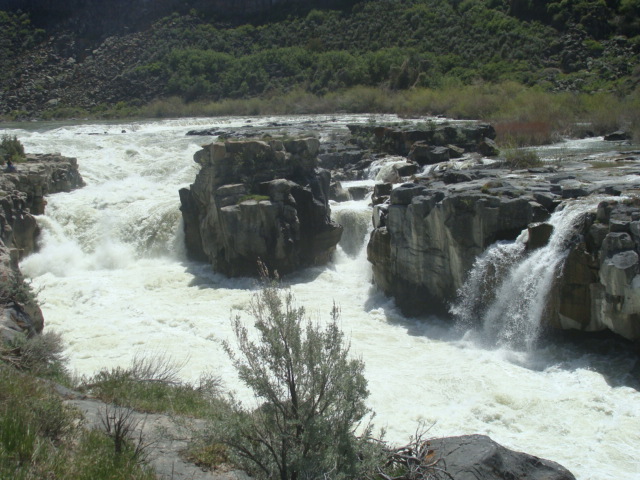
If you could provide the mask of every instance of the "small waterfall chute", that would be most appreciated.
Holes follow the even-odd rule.
[[[343,226],[343,233],[339,244],[343,251],[350,257],[356,257],[366,243],[367,235],[372,230],[371,211],[367,200],[357,201],[344,202],[332,207],[332,215],[334,220],[338,223]]]
[[[546,245],[532,251],[526,250],[527,229],[512,243],[500,242],[492,245],[476,261],[458,295],[458,299],[450,311],[461,328],[480,323],[484,338],[501,346],[530,350],[534,347],[539,335],[546,308],[548,295],[570,249],[572,237],[576,234],[576,227],[584,217],[602,199],[587,201],[575,201],[554,212],[548,222],[554,229]]]

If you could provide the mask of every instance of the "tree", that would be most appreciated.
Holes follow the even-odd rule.
[[[355,430],[370,411],[365,404],[368,393],[362,360],[349,357],[349,345],[339,327],[339,310],[334,304],[330,320],[324,328],[307,319],[304,308],[295,306],[292,293],[263,277],[264,285],[252,300],[250,311],[255,320],[257,337],[254,341],[238,315],[232,321],[239,354],[226,342],[225,349],[232,359],[242,381],[251,388],[262,405],[251,411],[238,403],[234,404],[233,413],[222,420],[220,440],[227,445],[242,466],[258,477],[285,480],[332,478],[360,478],[363,471],[370,470],[379,459],[376,454],[380,449],[366,438],[370,432],[370,426],[365,427],[362,437],[356,437]]]

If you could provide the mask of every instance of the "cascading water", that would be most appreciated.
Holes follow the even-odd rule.
[[[554,228],[546,245],[531,252],[526,252],[527,233],[526,229],[513,243],[499,242],[489,247],[485,253],[476,260],[466,282],[460,290],[457,303],[450,309],[459,325],[467,327],[477,322],[481,322],[484,338],[508,347],[532,350],[538,337],[549,291],[569,251],[569,242],[574,235],[576,226],[587,212],[594,209],[598,200],[591,198],[587,200],[574,201],[553,213],[548,222]]]
[[[21,267],[39,293],[47,328],[63,334],[71,369],[88,376],[105,367],[126,366],[136,353],[159,350],[186,364],[180,375],[194,381],[204,371],[213,371],[245,401],[253,398],[243,387],[221,345],[222,340],[232,341],[231,311],[239,312],[249,326],[253,320],[245,313],[256,283],[251,279],[230,279],[212,272],[209,265],[186,262],[182,248],[178,190],[194,181],[198,168],[191,157],[209,139],[185,136],[188,130],[211,126],[232,131],[251,121],[254,129],[276,122],[308,126],[307,120],[326,128],[344,128],[344,123],[367,122],[370,116],[191,119],[141,122],[131,124],[44,126],[29,124],[5,133],[16,134],[31,152],[57,152],[78,158],[79,168],[88,185],[76,191],[48,197],[47,214],[38,220],[43,232],[40,251],[24,260]],[[402,316],[391,301],[373,287],[364,245],[370,220],[366,201],[332,205],[333,215],[348,226],[331,265],[307,269],[285,278],[297,300],[315,320],[327,319],[334,300],[341,309],[342,328],[351,339],[352,353],[363,359],[370,392],[369,402],[376,414],[375,425],[387,428],[387,440],[404,444],[420,422],[433,426],[429,433],[434,436],[482,433],[509,447],[561,462],[581,480],[640,478],[636,452],[640,439],[640,395],[624,381],[635,360],[620,350],[610,354],[585,353],[566,344],[526,353],[480,347],[437,319],[409,319]]]
[[[363,201],[353,201],[340,203],[331,207],[332,217],[335,221],[343,226],[344,230],[339,244],[341,248],[348,256],[353,257],[357,256],[361,251],[368,234],[372,230],[371,211],[367,199]]]

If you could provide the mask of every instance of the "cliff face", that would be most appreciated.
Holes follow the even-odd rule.
[[[601,202],[595,211],[586,217],[579,231],[579,241],[572,246],[562,271],[562,275],[558,277],[550,299],[552,325],[560,328],[593,331],[608,329],[628,339],[640,340],[640,198],[629,198],[621,201],[610,200]]]
[[[331,221],[328,202],[330,176],[329,172],[315,168],[319,142],[314,137],[292,140],[274,140],[268,143],[256,140],[230,141],[208,145],[193,157],[202,167],[190,189],[184,189],[180,192],[187,250],[191,258],[209,261],[216,270],[231,276],[257,275],[257,260],[263,261],[270,270],[286,273],[304,266],[327,263],[339,240],[343,229]]]
[[[426,313],[442,314],[447,313],[449,305],[464,282],[475,260],[490,245],[499,240],[513,239],[531,223],[543,220],[549,215],[545,209],[530,198],[515,198],[491,196],[471,191],[448,196],[443,190],[431,189],[415,184],[405,184],[394,190],[391,195],[390,204],[377,207],[375,226],[368,247],[368,258],[373,265],[374,281],[387,294],[395,297],[398,304],[406,314],[415,315]]]
[[[482,322],[480,317],[496,297],[499,283],[504,279],[509,266],[526,259],[532,251],[547,245],[554,230],[553,225],[545,223],[553,212],[577,201],[593,206],[566,234],[554,254],[562,257],[562,261],[555,265],[553,284],[539,307],[542,314],[542,327],[591,331],[609,330],[631,340],[640,340],[640,201],[636,197],[640,184],[638,159],[626,156],[626,165],[612,163],[612,171],[588,169],[586,164],[567,165],[561,172],[554,166],[515,172],[485,167],[454,171],[446,168],[438,168],[394,189],[386,202],[375,206],[373,214],[374,228],[368,246],[368,257],[373,266],[374,282],[387,294],[394,297],[398,306],[408,315],[440,314],[448,315],[453,305],[460,300],[461,289],[470,277],[475,262],[495,241],[514,240],[528,229],[526,245],[514,258],[495,258],[493,264],[472,274],[487,277],[474,279],[485,291],[479,294],[472,321]],[[598,203],[596,195],[629,196]]]
[[[21,274],[18,265],[20,258],[36,250],[38,236],[40,231],[34,216],[44,213],[46,195],[61,192],[66,192],[84,185],[78,169],[76,159],[53,155],[29,155],[25,163],[18,164],[16,173],[0,173],[0,338],[10,340],[20,332],[30,335],[42,332],[44,321],[42,313]]]

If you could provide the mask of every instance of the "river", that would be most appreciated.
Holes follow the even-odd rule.
[[[178,190],[192,183],[199,168],[191,158],[207,138],[184,135],[189,130],[214,126],[224,131],[280,123],[329,134],[349,122],[368,122],[371,116],[190,119],[117,123],[33,124],[6,128],[3,132],[17,135],[31,153],[59,152],[76,158],[87,185],[82,189],[49,197],[45,215],[38,219],[43,230],[39,252],[23,260],[21,267],[37,291],[48,329],[62,333],[71,368],[80,375],[90,375],[102,368],[127,365],[135,354],[165,352],[178,362],[186,362],[180,375],[191,381],[207,370],[221,376],[228,388],[249,399],[220,343],[232,339],[230,316],[237,311],[250,323],[245,311],[256,286],[253,279],[226,279],[206,265],[186,261],[182,240]],[[616,344],[603,343],[596,349],[573,343],[545,343],[527,352],[489,345],[437,318],[406,318],[371,285],[371,271],[364,248],[370,212],[365,202],[349,202],[333,206],[334,217],[346,225],[345,237],[331,264],[321,268],[311,268],[286,278],[300,304],[304,305],[312,318],[327,319],[334,301],[341,307],[343,329],[351,339],[351,351],[365,362],[375,426],[386,428],[388,441],[404,443],[421,422],[430,426],[431,437],[476,433],[487,434],[502,445],[560,462],[582,480],[640,478],[640,395],[627,381],[636,358]]]

